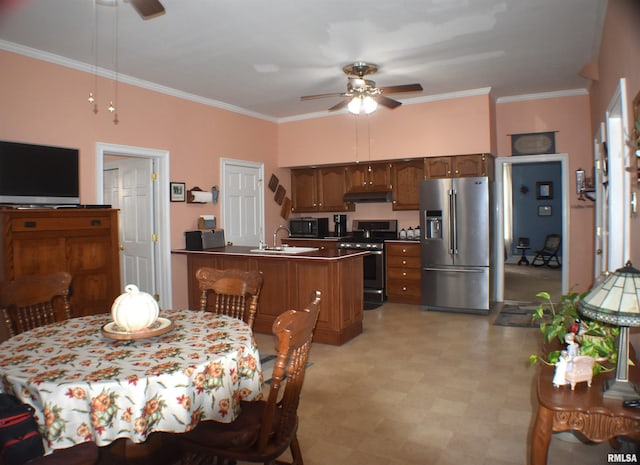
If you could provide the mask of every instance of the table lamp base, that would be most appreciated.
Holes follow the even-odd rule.
[[[633,384],[627,381],[623,380],[613,379],[606,384],[603,396],[605,398],[628,400],[640,398],[640,393]]]

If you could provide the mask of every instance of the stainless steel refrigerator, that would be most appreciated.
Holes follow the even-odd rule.
[[[421,231],[422,292],[422,303],[427,309],[464,312],[489,312],[493,304],[492,282],[491,239],[491,191],[492,185],[487,177],[474,177],[472,178],[453,178],[426,180],[421,182],[420,203]]]

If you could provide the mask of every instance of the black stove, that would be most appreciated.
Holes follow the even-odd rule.
[[[371,253],[363,258],[364,285],[364,302],[371,302],[382,303],[385,299],[385,271],[384,240],[397,239],[397,220],[353,220],[352,235],[345,238],[341,238],[338,242],[338,249],[352,249],[370,251]]]
[[[344,249],[365,249],[382,250],[384,246],[384,240],[397,239],[397,220],[353,220],[352,235],[339,240],[338,247]]]

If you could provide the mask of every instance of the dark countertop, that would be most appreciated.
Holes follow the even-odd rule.
[[[197,251],[182,249],[176,249],[172,250],[172,254],[197,255],[242,255],[254,258],[281,258],[300,259],[323,260],[339,260],[361,255],[359,256],[367,255],[369,251],[347,250],[330,250],[326,249],[297,254],[262,253],[258,252],[251,252],[251,250],[259,248],[256,246],[226,246],[226,247],[206,249],[201,251]]]

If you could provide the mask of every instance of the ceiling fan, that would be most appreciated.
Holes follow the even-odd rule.
[[[159,16],[165,13],[165,10],[162,4],[157,0],[125,0],[131,4],[141,17],[145,20]],[[116,0],[96,0],[96,3],[108,6],[112,6],[116,4]]]
[[[383,87],[376,87],[375,82],[364,77],[375,73],[378,69],[378,65],[362,62],[357,62],[343,67],[343,72],[348,76],[347,91],[342,93],[334,93],[305,96],[301,97],[302,101],[320,98],[335,97],[339,96],[347,98],[328,109],[334,111],[347,107],[351,113],[359,114],[362,111],[368,114],[374,111],[379,104],[388,108],[393,109],[403,104],[382,94],[392,94],[406,92],[416,92],[424,90],[420,84],[412,84]]]

